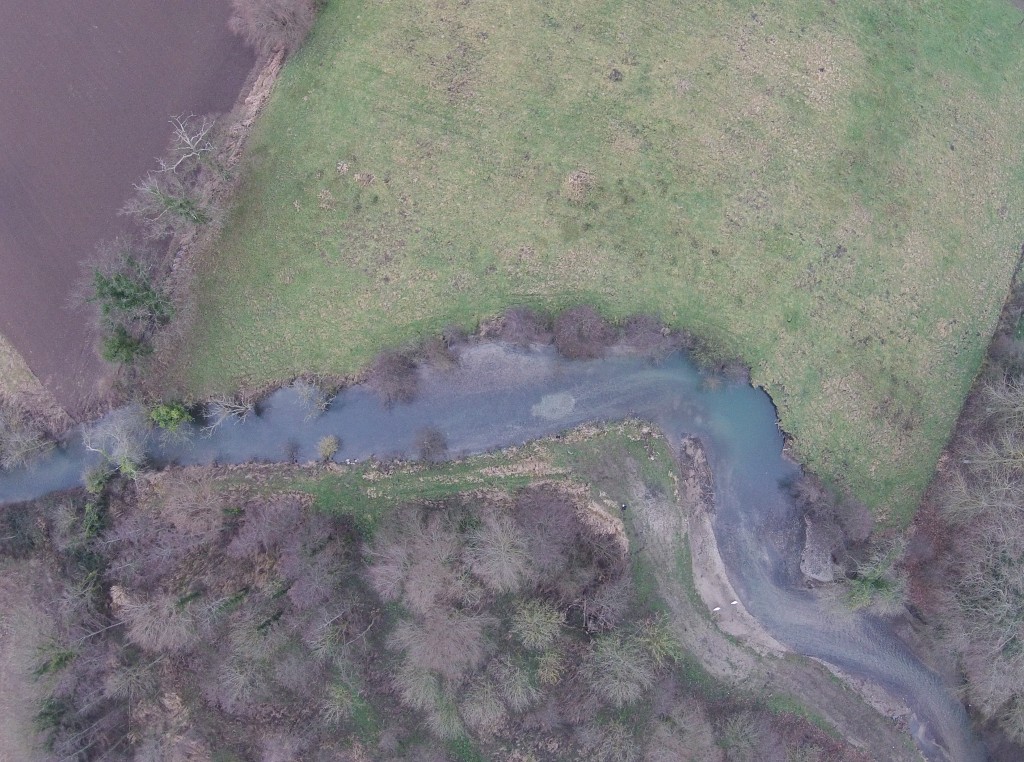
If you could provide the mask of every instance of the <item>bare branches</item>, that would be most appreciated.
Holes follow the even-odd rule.
[[[121,213],[134,219],[154,238],[183,233],[213,222],[214,216],[212,207],[176,173],[159,170],[151,173],[135,186],[135,194],[124,206]]]
[[[215,430],[227,422],[241,423],[250,415],[255,413],[255,403],[229,397],[215,397],[208,404],[206,410],[206,424],[201,428],[201,432],[209,437]]]
[[[107,463],[118,468],[127,476],[133,476],[146,459],[146,441],[148,429],[145,412],[139,405],[133,405],[113,412],[95,424],[84,429],[83,434],[83,443],[87,450],[101,454]]]
[[[300,47],[313,25],[316,15],[316,5],[314,0],[232,0],[233,14],[229,21],[229,28],[262,55],[269,55],[280,50],[292,53]]]
[[[21,467],[33,458],[45,453],[52,447],[52,442],[29,421],[28,417],[15,408],[0,403],[0,470]]]
[[[492,515],[485,518],[484,526],[473,535],[468,554],[469,566],[485,585],[500,593],[516,592],[533,576],[526,541],[511,518],[504,515]]]
[[[191,170],[200,165],[208,164],[214,155],[215,147],[210,137],[212,131],[216,123],[212,117],[208,116],[199,117],[193,114],[172,117],[169,121],[173,128],[173,133],[169,155],[165,158],[158,159],[160,166],[159,172],[165,173]]]

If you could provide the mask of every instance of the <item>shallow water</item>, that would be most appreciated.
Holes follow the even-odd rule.
[[[799,474],[799,468],[782,455],[783,439],[770,397],[746,384],[724,382],[712,384],[681,354],[656,365],[635,358],[613,357],[598,361],[567,361],[549,348],[521,351],[497,344],[479,344],[462,351],[458,368],[450,372],[424,371],[416,401],[386,409],[369,390],[358,386],[342,391],[322,414],[313,409],[293,387],[275,391],[245,422],[227,422],[207,436],[191,425],[184,441],[166,442],[151,436],[148,448],[153,465],[315,460],[318,440],[334,434],[343,442],[335,460],[416,456],[416,434],[427,428],[439,429],[448,443],[450,457],[517,445],[591,421],[613,421],[635,416],[659,425],[674,445],[686,434],[697,435],[705,445],[715,478],[717,540],[731,580],[746,607],[774,637],[802,654],[817,657],[879,684],[913,709],[915,737],[928,758],[964,761],[985,759],[985,753],[971,733],[963,707],[937,675],[922,665],[884,621],[826,604],[802,586],[799,570],[800,521],[782,486]],[[0,501],[24,500],[79,483],[84,468],[99,462],[98,454],[86,452],[78,435],[63,448],[26,470],[0,476]]]

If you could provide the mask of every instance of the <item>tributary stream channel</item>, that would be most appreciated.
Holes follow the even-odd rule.
[[[683,353],[656,363],[624,355],[586,362],[563,359],[551,347],[524,349],[484,342],[462,349],[457,367],[449,371],[422,370],[416,400],[386,408],[368,388],[358,385],[342,390],[323,413],[310,409],[308,401],[291,386],[279,390],[259,404],[259,413],[240,422],[230,421],[205,434],[198,423],[173,442],[153,435],[148,448],[150,466],[315,460],[317,442],[327,434],[341,437],[337,461],[416,457],[416,435],[428,427],[442,432],[452,458],[521,444],[589,422],[612,422],[635,416],[657,425],[675,447],[686,434],[702,440],[714,474],[716,538],[730,581],[748,610],[774,638],[798,653],[827,661],[849,674],[872,681],[912,710],[911,729],[922,753],[929,759],[968,762],[986,757],[952,688],[917,658],[884,619],[846,609],[806,588],[799,567],[802,521],[784,486],[801,472],[783,453],[784,441],[770,397],[762,391],[742,382],[706,383],[707,377]],[[0,502],[27,500],[81,483],[84,470],[100,462],[100,455],[85,449],[80,432],[49,455],[25,469],[0,475]]]

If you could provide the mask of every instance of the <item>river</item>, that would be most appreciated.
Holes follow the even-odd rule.
[[[914,738],[928,759],[961,762],[986,759],[985,750],[971,732],[966,712],[950,686],[918,660],[884,620],[831,604],[804,587],[799,570],[800,518],[783,485],[799,474],[799,467],[783,456],[783,438],[771,400],[764,392],[741,382],[706,383],[706,376],[681,353],[657,364],[625,355],[592,361],[568,361],[548,347],[525,350],[491,342],[465,347],[455,370],[421,370],[419,394],[412,403],[385,408],[368,388],[356,385],[341,392],[321,414],[292,387],[277,391],[261,403],[259,413],[241,422],[228,421],[206,436],[193,424],[181,439],[168,442],[150,434],[148,449],[152,466],[316,459],[316,444],[322,436],[337,435],[343,444],[335,459],[357,461],[369,458],[415,457],[417,433],[428,427],[443,432],[452,458],[520,444],[588,422],[609,422],[635,416],[658,425],[674,445],[689,433],[702,439],[714,473],[716,502],[715,533],[729,578],[744,604],[770,634],[796,652],[825,660],[852,674],[873,681],[912,709]],[[78,434],[55,452],[26,469],[0,476],[0,502],[29,499],[80,483],[84,469],[100,461],[98,454],[86,451]]]

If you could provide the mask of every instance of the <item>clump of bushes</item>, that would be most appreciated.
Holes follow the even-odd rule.
[[[178,402],[158,404],[151,409],[149,416],[151,422],[158,428],[171,433],[175,433],[184,425],[193,421],[193,416],[183,404]]]
[[[599,314],[593,307],[584,305],[565,310],[554,321],[554,340],[556,348],[563,356],[573,359],[594,359],[602,356],[617,338],[616,330],[606,321]]]
[[[367,580],[385,602],[401,604],[408,613],[397,625],[388,642],[399,658],[392,682],[397,696],[409,709],[423,713],[425,723],[438,738],[447,739],[454,733],[494,734],[547,699],[560,700],[585,688],[592,702],[618,708],[638,700],[677,654],[667,643],[665,631],[647,622],[626,632],[592,636],[584,625],[590,602],[599,600],[604,589],[618,584],[629,572],[621,551],[581,522],[572,499],[552,486],[523,490],[510,501],[491,500],[483,506],[472,500],[452,500],[443,505],[402,510],[368,549]]]
[[[414,400],[418,386],[418,376],[417,363],[413,353],[394,350],[385,350],[376,357],[368,369],[366,383],[378,396],[385,405],[391,406],[397,403],[406,403]]]
[[[317,444],[317,451],[321,460],[326,462],[332,460],[339,450],[341,446],[341,440],[335,435],[328,435],[321,438]]]
[[[295,52],[302,44],[312,28],[317,15],[319,0],[232,0],[232,15],[229,21],[229,28],[241,37],[261,55],[269,55],[282,51],[289,53]]]
[[[174,310],[170,298],[157,284],[157,276],[151,263],[154,255],[143,246],[128,238],[120,238],[101,248],[97,263],[92,268],[87,302],[97,304],[102,332],[101,355],[109,362],[128,365],[153,351],[145,337],[153,330],[165,325],[173,318]]]
[[[694,686],[679,687],[678,646],[667,623],[631,592],[629,560],[618,541],[581,520],[576,496],[550,484],[505,493],[475,493],[401,505],[367,537],[342,509],[329,515],[312,508],[308,496],[272,490],[261,476],[244,483],[210,469],[171,469],[138,482],[119,482],[84,500],[63,501],[42,517],[23,509],[0,512],[4,535],[23,534],[17,553],[52,552],[66,583],[55,641],[40,656],[39,670],[53,690],[39,711],[39,722],[53,753],[65,758],[173,758],[183,747],[196,758],[345,758],[354,749],[373,760],[432,759],[452,748],[488,758],[538,732],[558,743],[560,758],[673,760],[672,749],[717,759],[711,721],[692,697]],[[735,735],[721,716],[738,711],[717,701],[715,712],[723,743]],[[778,759],[778,732],[760,724],[760,743]],[[596,627],[592,611],[604,597],[618,602]],[[100,437],[111,453],[121,438],[116,428]],[[630,704],[643,705],[626,724]]]

